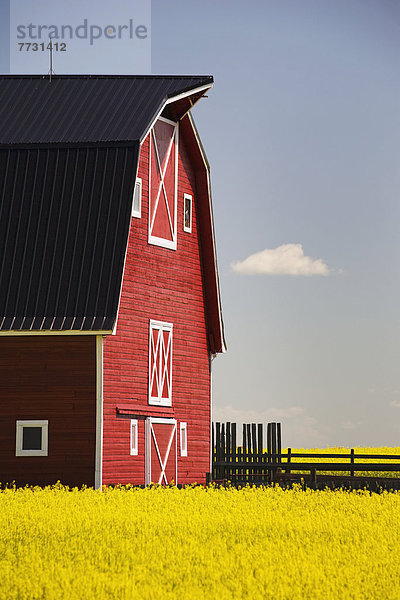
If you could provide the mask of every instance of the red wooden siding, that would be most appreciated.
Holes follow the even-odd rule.
[[[94,485],[95,455],[96,373],[96,341],[94,336],[20,336],[1,338],[0,349],[0,482],[5,483],[15,480],[17,484],[46,485],[60,481],[71,486]],[[48,419],[48,456],[15,457],[16,420]]]
[[[132,218],[116,336],[107,336],[104,342],[104,422],[103,445],[103,483],[130,482],[141,484],[145,482],[145,421],[139,419],[139,456],[130,456],[130,419],[126,412],[117,417],[116,405],[131,406],[133,413],[149,414],[175,418],[179,424],[182,420],[187,423],[188,457],[181,457],[178,446],[178,482],[205,482],[205,474],[209,469],[210,427],[210,375],[202,275],[198,231],[196,174],[182,134],[179,139],[177,207],[177,251],[148,244],[149,135],[142,144],[138,175],[142,180],[142,219]],[[173,324],[172,393],[172,407],[148,405],[149,352],[149,324],[151,319]],[[184,193],[193,195],[192,233],[183,232]]]

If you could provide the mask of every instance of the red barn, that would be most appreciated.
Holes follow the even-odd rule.
[[[225,349],[218,282],[210,190],[209,167],[189,110],[213,85],[210,76],[52,76],[0,76],[0,481],[43,485],[59,481],[71,485],[132,484],[204,482],[210,464],[211,358]]]

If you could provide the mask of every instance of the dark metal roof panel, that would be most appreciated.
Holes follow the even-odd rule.
[[[70,329],[91,330],[112,330],[117,315],[120,288],[130,223],[132,196],[137,166],[139,147],[137,142],[128,146],[63,147],[0,150],[0,330],[66,330]]]
[[[141,139],[143,134],[165,101],[186,92],[193,91],[204,86],[210,87],[214,79],[210,76],[120,76],[70,75],[46,77],[37,75],[1,75],[0,80],[0,144],[37,144],[132,141]]]

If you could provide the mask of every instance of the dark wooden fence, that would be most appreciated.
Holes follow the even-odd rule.
[[[281,461],[281,423],[268,423],[267,432],[266,449],[264,443],[263,434],[264,424],[243,424],[242,437],[242,446],[237,446],[236,423],[217,423],[212,426],[213,469],[211,477],[213,481],[230,480],[253,482],[260,482],[271,481],[276,470],[275,463]]]
[[[263,424],[244,424],[242,434],[242,446],[237,446],[236,423],[227,423],[214,423],[212,429],[212,472],[207,479],[218,482],[227,481],[242,484],[255,484],[276,482],[287,483],[304,480],[313,487],[328,485],[330,487],[345,485],[349,482],[355,487],[362,487],[374,479],[376,488],[390,483],[390,489],[400,489],[400,478],[376,477],[376,473],[400,473],[400,455],[356,454],[353,448],[348,454],[336,453],[305,453],[293,452],[289,447],[286,453],[282,453],[281,445],[281,423],[267,423],[267,439],[265,445],[263,437]],[[337,459],[341,462],[327,462],[327,459]],[[367,477],[368,472],[374,473],[373,477]],[[377,463],[376,460],[391,461]],[[311,462],[317,458],[319,462]],[[342,462],[346,458],[349,462]]]

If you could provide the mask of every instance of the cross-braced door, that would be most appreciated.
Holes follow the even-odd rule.
[[[172,338],[173,324],[150,320],[150,327],[149,352],[149,404],[157,404],[167,406],[171,406],[172,402]]]
[[[167,485],[173,481],[177,484],[177,423],[175,419],[149,417],[146,420],[146,476],[145,481],[146,485],[153,483],[163,484]]]
[[[150,179],[149,192],[149,242],[158,245],[169,248],[176,249],[177,215],[177,169],[178,147],[178,123],[160,117],[155,124],[150,135],[150,154],[149,175]]]

